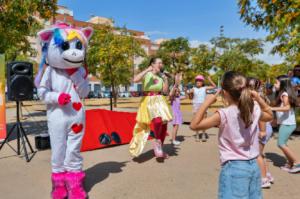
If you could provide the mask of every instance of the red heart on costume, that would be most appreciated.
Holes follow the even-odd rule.
[[[79,102],[73,102],[72,105],[75,110],[78,111],[82,108],[82,104]]]
[[[81,132],[83,128],[83,124],[73,124],[72,127],[71,126],[73,132],[77,134],[77,133]]]

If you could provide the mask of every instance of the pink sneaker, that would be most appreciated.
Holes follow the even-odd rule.
[[[83,182],[85,177],[85,173],[81,171],[79,172],[67,172],[66,177],[66,184],[67,186],[69,199],[84,199],[88,196],[87,195],[83,187]]]
[[[268,178],[262,178],[262,181],[261,188],[267,189],[271,187],[271,184]]]
[[[297,164],[295,165],[291,168],[289,172],[292,173],[299,173],[300,171],[300,164]]]
[[[162,148],[161,144],[162,145],[160,140],[154,140],[153,143],[153,147],[155,156],[158,158],[164,157],[163,150],[162,152]]]
[[[281,170],[289,172],[290,171],[292,167],[288,164],[285,165],[280,167]]]
[[[268,173],[267,171],[266,177],[268,178],[269,182],[273,184],[274,182],[274,178],[269,171]]]
[[[65,177],[66,173],[64,172],[62,173],[52,173],[51,180],[52,178],[52,190],[51,195],[52,199],[65,199],[67,196],[67,191],[65,183]]]

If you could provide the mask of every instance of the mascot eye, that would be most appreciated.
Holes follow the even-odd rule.
[[[76,45],[76,49],[82,50],[80,49],[82,49],[82,45],[81,41],[77,41]]]
[[[61,46],[62,50],[64,50],[64,51],[69,49],[70,47],[69,42],[63,42]]]

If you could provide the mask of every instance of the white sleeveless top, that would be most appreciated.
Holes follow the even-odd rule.
[[[205,101],[206,95],[206,88],[205,86],[200,88],[194,87],[193,90],[193,96],[194,94],[193,100],[193,104],[197,104],[202,103]]]
[[[276,112],[277,122],[278,124],[289,125],[295,125],[296,123],[295,113],[293,108],[292,107],[289,111],[285,112]],[[283,96],[288,96],[288,93],[287,92],[283,92],[280,97],[282,101],[282,98],[283,100]],[[282,102],[280,106],[284,106]]]

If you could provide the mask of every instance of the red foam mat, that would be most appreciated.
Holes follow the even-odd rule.
[[[114,141],[109,145],[102,145],[99,140],[99,136],[104,133],[110,134],[113,132],[117,132],[121,139],[121,144],[128,144],[131,140],[134,126],[136,122],[136,113],[111,111],[99,109],[92,110],[86,110],[86,123],[85,134],[82,142],[81,151],[86,151],[93,150],[116,145]]]

